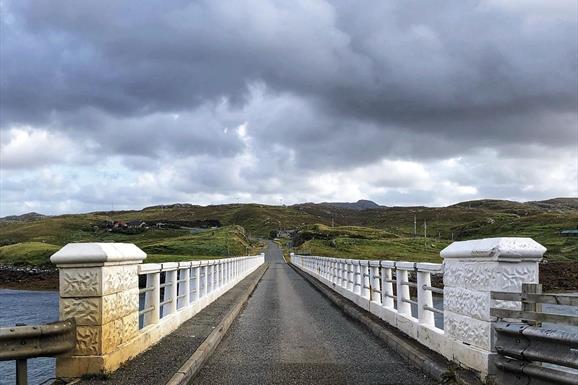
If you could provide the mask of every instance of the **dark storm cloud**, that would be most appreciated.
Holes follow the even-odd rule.
[[[114,158],[131,173],[154,172],[148,193],[158,197],[165,193],[152,189],[159,177],[178,190],[233,195],[237,193],[274,195],[283,191],[283,180],[302,186],[293,193],[295,197],[310,197],[314,192],[305,179],[323,173],[355,172],[390,158],[430,165],[451,158],[467,158],[468,167],[438,171],[445,180],[471,187],[462,190],[505,196],[521,196],[532,189],[533,172],[493,172],[484,166],[503,163],[514,169],[522,163],[549,170],[555,181],[563,180],[569,169],[539,162],[545,157],[567,163],[576,151],[578,88],[578,7],[574,1],[501,0],[399,1],[243,1],[177,0],[127,1],[5,0],[2,4],[0,52],[0,128],[14,138],[3,155],[2,167],[23,170],[45,164],[78,164]],[[374,192],[374,196],[397,201],[411,195],[416,203],[429,195],[427,187],[404,191]],[[399,187],[407,180],[387,180],[383,186],[375,182],[376,188]],[[58,151],[50,152],[44,144],[59,139]],[[493,184],[482,188],[481,179]]]
[[[550,17],[525,12],[522,8],[511,10],[497,8],[480,1],[423,2],[373,2],[362,7],[356,2],[269,2],[155,1],[147,3],[119,1],[80,2],[19,0],[5,2],[9,17],[4,26],[3,82],[5,122],[47,118],[53,113],[91,107],[112,115],[121,116],[180,111],[197,106],[204,101],[224,96],[242,103],[248,82],[263,81],[270,88],[308,96],[322,108],[318,118],[335,114],[348,118],[373,121],[379,125],[394,125],[417,132],[432,131],[455,137],[503,137],[507,140],[550,140],[562,143],[573,127],[551,127],[547,136],[527,123],[544,114],[574,111],[577,103],[576,17],[572,14]],[[520,138],[520,129],[527,134]]]

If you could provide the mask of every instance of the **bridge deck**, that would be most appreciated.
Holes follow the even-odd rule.
[[[274,243],[270,243],[266,255],[270,267],[239,317],[232,326],[228,334],[192,383],[196,385],[235,384],[343,384],[347,383],[364,384],[434,384],[435,382],[411,367],[359,324],[347,318],[324,297],[281,260],[281,251]]]

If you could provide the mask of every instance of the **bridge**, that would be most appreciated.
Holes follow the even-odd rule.
[[[61,331],[69,335],[67,348],[58,351],[56,376],[93,384],[286,384],[395,384],[478,383],[517,384],[578,384],[578,338],[572,329],[542,326],[543,321],[578,326],[578,316],[543,313],[541,303],[578,306],[578,296],[543,293],[538,282],[539,264],[546,249],[529,238],[493,238],[453,243],[441,252],[443,264],[329,258],[292,254],[286,262],[278,245],[270,241],[263,255],[202,261],[153,264],[143,263],[147,255],[133,244],[70,243],[50,258],[60,269],[60,318],[66,322]],[[0,359],[16,358],[16,339],[27,340],[15,329],[0,331]],[[42,338],[36,335],[38,350],[26,357],[42,356]]]

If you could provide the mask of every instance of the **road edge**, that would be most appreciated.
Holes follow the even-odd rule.
[[[291,263],[287,264],[300,275],[318,291],[326,297],[338,308],[348,316],[368,328],[370,332],[380,339],[390,348],[412,364],[442,384],[473,385],[482,385],[483,383],[476,374],[453,363],[437,353],[421,345],[400,331],[394,329],[382,320],[361,308],[346,298],[333,291],[314,277],[302,271]]]
[[[250,297],[266,271],[270,267],[268,262],[258,268],[259,273],[255,278],[253,283],[251,283],[240,297],[237,304],[232,308],[215,328],[197,349],[177,371],[165,385],[186,385],[193,379],[202,367],[205,362],[209,359],[229,329],[233,322],[235,320]]]

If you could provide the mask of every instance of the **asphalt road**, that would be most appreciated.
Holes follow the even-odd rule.
[[[274,384],[357,384],[436,384],[420,371],[411,367],[359,324],[349,319],[283,261],[280,249],[271,241],[265,254],[270,266],[246,306],[213,355],[201,370],[191,384],[253,384],[257,385]]]

